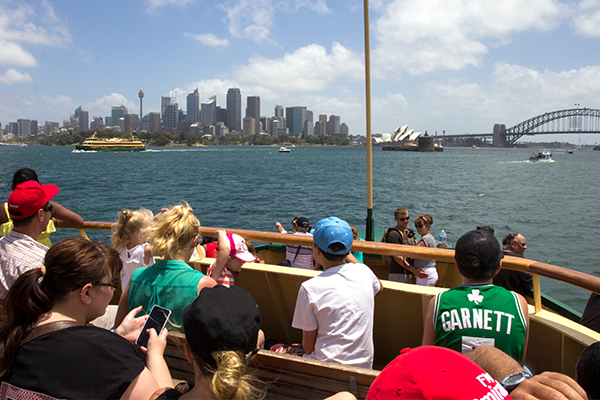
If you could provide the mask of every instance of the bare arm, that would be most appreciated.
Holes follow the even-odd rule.
[[[6,212],[4,203],[3,203],[0,209],[0,224],[3,224],[9,221],[9,217]]]
[[[303,330],[302,345],[302,346],[304,350],[307,354],[314,352],[316,343],[317,335],[318,330],[311,331],[307,331]]]
[[[515,360],[503,351],[491,346],[483,345],[477,347],[472,351],[465,355],[477,364],[492,376],[496,381],[500,382],[508,376],[514,373],[523,371],[523,369],[519,362]]]
[[[218,229],[215,233],[218,239],[218,252],[215,263],[214,263],[211,275],[215,280],[219,278],[222,272],[228,261],[231,252],[231,248],[228,237],[226,235],[226,231],[222,229]]]
[[[76,213],[68,209],[53,201],[51,203],[53,206],[52,213],[52,217],[65,222],[70,226],[75,228],[79,227],[83,225],[84,221],[82,217]]]
[[[134,379],[125,392],[121,398],[121,399],[125,400],[134,399],[149,399],[151,395],[159,389],[159,386],[156,380],[150,371],[145,367],[144,370]],[[168,386],[172,386],[172,382],[171,384]]]
[[[285,230],[281,223],[277,222],[276,221],[275,226],[278,230],[279,233],[285,233]]]
[[[199,281],[198,286],[198,295],[202,289],[202,288],[207,287],[213,287],[217,285],[216,281],[212,278],[207,276],[205,276]]]
[[[435,300],[434,296],[430,301],[428,307],[425,319],[424,330],[423,334],[422,345],[435,345],[435,331],[433,323],[433,311]]]
[[[352,253],[348,253],[344,261],[347,263],[360,263]]]
[[[149,264],[152,258],[152,246],[148,244],[147,244],[144,249],[144,257],[143,261],[146,266]]]

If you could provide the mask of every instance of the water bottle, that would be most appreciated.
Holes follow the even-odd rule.
[[[447,242],[447,236],[445,230],[441,230],[440,237],[440,242]]]

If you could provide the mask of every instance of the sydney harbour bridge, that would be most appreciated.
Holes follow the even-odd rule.
[[[537,135],[558,134],[600,134],[600,110],[596,109],[582,108],[574,108],[549,112],[533,117],[509,128],[502,124],[495,124],[492,133],[449,135],[444,135],[442,139],[451,139],[464,140],[470,138],[477,138],[483,140],[491,137],[494,146],[501,147],[512,146],[522,137],[526,135],[533,136]]]

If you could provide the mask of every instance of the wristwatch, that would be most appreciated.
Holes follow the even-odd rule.
[[[529,372],[525,371],[522,371],[511,374],[502,380],[501,384],[508,393],[510,393],[520,384],[525,380],[530,378],[533,376]]]

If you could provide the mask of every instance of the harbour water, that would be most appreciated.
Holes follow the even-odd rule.
[[[13,172],[26,166],[36,170],[42,183],[54,183],[61,189],[55,200],[91,221],[114,221],[121,209],[145,207],[155,211],[187,200],[204,226],[275,231],[274,224],[278,220],[288,227],[293,215],[301,214],[308,217],[312,224],[322,218],[334,215],[364,229],[367,204],[366,175],[366,147],[295,147],[288,153],[278,153],[275,147],[154,148],[138,153],[76,153],[69,147],[30,146],[25,148],[2,146],[0,150],[0,200],[7,201]],[[411,214],[411,226],[420,213],[430,213],[434,219],[432,231],[435,237],[444,228],[451,246],[465,232],[479,225],[492,225],[499,240],[508,232],[519,231],[526,237],[528,248],[525,257],[600,276],[600,217],[598,212],[600,172],[600,152],[585,149],[566,154],[560,150],[553,151],[555,163],[527,163],[534,149],[447,148],[441,153],[386,152],[373,148],[373,188],[376,240],[380,239],[382,230],[394,224],[393,210],[400,206],[408,208]],[[542,290],[581,312],[589,295],[586,291],[542,278]],[[76,234],[71,230],[64,230],[51,236],[54,241]],[[97,232],[90,235],[97,240],[107,240],[109,232]]]

